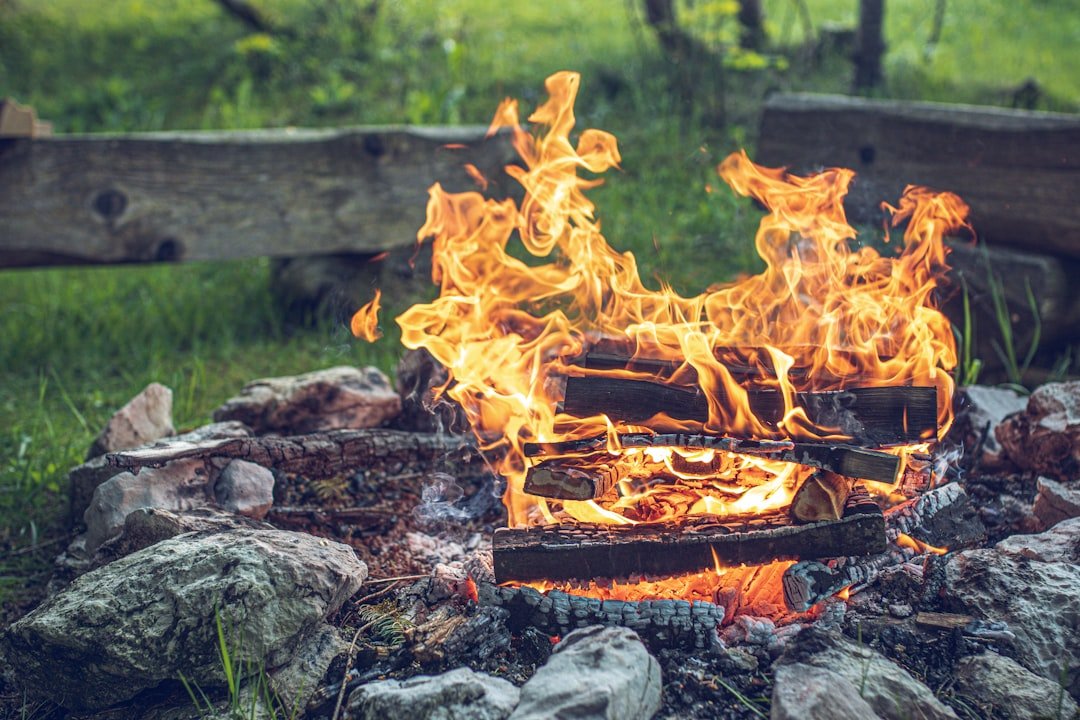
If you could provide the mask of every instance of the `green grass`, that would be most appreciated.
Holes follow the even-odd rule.
[[[259,0],[255,3],[289,34],[253,36],[208,0],[0,0],[0,94],[31,104],[61,132],[80,132],[381,123],[486,123],[501,97],[518,96],[527,112],[543,97],[542,78],[558,69],[583,72],[578,123],[616,133],[625,161],[593,195],[605,232],[615,248],[633,250],[653,288],[661,277],[686,294],[758,266],[751,247],[758,210],[732,196],[714,174],[716,163],[751,139],[754,115],[766,87],[846,90],[850,70],[840,58],[828,58],[810,69],[794,54],[790,71],[723,77],[708,73],[692,93],[677,91],[684,69],[664,66],[640,20],[640,3],[506,2],[467,0],[386,2],[373,21],[360,0]],[[45,579],[65,507],[66,470],[81,460],[94,435],[111,413],[152,380],[173,388],[176,424],[185,429],[207,421],[212,409],[254,377],[302,372],[341,363],[375,364],[390,371],[398,352],[389,307],[382,317],[388,336],[372,347],[353,340],[333,322],[306,329],[288,328],[268,288],[267,260],[182,266],[14,271],[0,272],[0,551],[12,551],[0,556],[0,606],[18,605],[25,585]],[[1063,0],[1022,3],[949,0],[942,42],[930,59],[921,53],[933,0],[888,3],[887,93],[903,97],[1006,102],[1004,87],[1035,76],[1049,94],[1048,107],[1077,108],[1080,76],[1067,71],[1080,21]],[[800,31],[791,0],[766,2],[774,41],[796,44]],[[808,0],[813,25],[853,19],[851,0]]]

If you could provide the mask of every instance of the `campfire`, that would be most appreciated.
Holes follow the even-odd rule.
[[[521,127],[515,100],[500,105],[490,132],[509,132],[522,163],[505,169],[525,190],[522,201],[489,199],[480,192],[449,193],[434,184],[418,240],[432,242],[436,300],[411,307],[397,319],[406,347],[427,350],[447,371],[447,381],[431,389],[431,399],[460,406],[478,443],[504,481],[508,526],[495,531],[491,560],[499,591],[558,592],[603,600],[702,600],[722,606],[727,620],[741,606],[771,604],[780,614],[806,610],[883,568],[938,549],[908,535],[927,507],[949,504],[948,493],[926,496],[942,478],[933,451],[952,423],[954,336],[935,296],[947,270],[944,235],[966,227],[966,204],[950,193],[909,186],[888,215],[884,250],[857,243],[842,204],[855,173],[833,168],[808,178],[757,166],[743,153],[731,154],[717,170],[734,192],[757,200],[766,210],[754,241],[766,269],[692,297],[643,285],[634,256],[609,246],[587,191],[603,182],[597,176],[621,163],[615,136],[597,129],[575,130],[574,103],[580,77],[565,71],[547,79],[548,100],[528,117],[532,132]],[[377,338],[378,297],[352,319],[355,334]]]

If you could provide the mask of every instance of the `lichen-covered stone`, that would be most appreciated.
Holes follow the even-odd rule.
[[[346,716],[353,720],[384,720],[390,718],[400,718],[412,720],[505,720],[518,704],[519,690],[508,681],[475,672],[467,668],[459,668],[440,675],[414,677],[404,681],[388,680],[370,683],[357,688],[349,697]]]
[[[837,720],[844,718],[863,720],[879,720],[880,716],[875,712],[868,702],[861,697],[857,688],[845,677],[829,669],[797,663],[777,667],[774,676],[770,720]]]
[[[592,626],[567,634],[555,648],[551,657],[522,688],[520,702],[510,720],[544,720],[555,717],[567,720],[649,720],[660,709],[662,684],[659,664],[648,652],[636,634],[628,628]]]
[[[964,696],[968,702],[975,703],[987,713],[1016,720],[1042,720],[1048,718],[1067,719],[1077,717],[1077,704],[1058,684],[1032,673],[1012,659],[987,651],[979,655],[962,658],[957,664],[954,674],[954,690]]]
[[[785,666],[795,666],[796,670],[804,666],[827,670],[843,678],[872,709],[877,715],[886,720],[957,720],[955,712],[936,698],[931,690],[904,669],[871,648],[854,642],[836,633],[809,626],[797,635],[788,645],[776,665],[777,673]],[[792,672],[787,678],[798,677],[798,672]],[[852,698],[849,703],[857,704]]]
[[[0,651],[9,665],[19,669],[19,678],[29,692],[74,710],[98,709],[133,697],[141,691],[182,675],[206,688],[224,684],[214,616],[220,616],[234,658],[269,670],[285,664],[295,653],[297,645],[359,588],[368,571],[350,547],[305,534],[275,530],[238,529],[209,535],[189,534],[167,539],[86,574],[14,624],[0,638]]]
[[[1080,601],[1080,567],[1073,561],[1032,559],[1036,557],[1054,558],[1067,539],[1063,534],[1050,531],[1039,536],[1012,536],[1009,542],[994,548],[967,550],[948,557],[945,567],[944,596],[955,608],[984,620],[1005,622],[1016,637],[1013,647],[1016,661],[1052,682],[1066,676],[1066,686],[1073,695],[1080,693]],[[1031,550],[1025,554],[1024,542],[1031,542]]]

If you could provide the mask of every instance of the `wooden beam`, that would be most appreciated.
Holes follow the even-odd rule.
[[[583,524],[497,529],[493,537],[494,572],[498,582],[514,581],[613,578],[642,575],[661,576],[712,570],[717,562],[731,565],[764,563],[775,560],[829,557],[881,553],[886,547],[884,520],[879,507],[862,490],[852,494],[843,520],[797,525],[788,521],[785,513],[723,521],[714,518],[674,524],[604,525]]]
[[[423,223],[428,187],[437,181],[454,192],[476,188],[463,166],[469,162],[494,181],[504,176],[500,169],[516,157],[505,134],[484,141],[484,127],[368,127],[358,128],[53,136],[49,138],[0,140],[0,267],[72,264],[156,262],[381,251],[414,243],[417,228]]]
[[[860,444],[879,446],[933,440],[937,431],[937,388],[930,386],[853,387],[840,391],[796,393],[796,403],[805,410],[808,418],[820,427],[837,429]],[[567,378],[561,411],[580,418],[604,414],[614,421],[649,426],[661,431],[666,428],[649,420],[659,413],[664,413],[676,421],[690,421],[704,424],[709,418],[709,404],[706,395],[688,388],[634,379],[590,376]],[[754,414],[766,424],[773,425],[782,419],[784,411],[783,395],[776,390],[748,390],[749,405]]]
[[[1080,186],[1080,116],[973,106],[809,94],[775,94],[766,101],[761,123],[756,161],[767,166],[784,166],[799,174],[836,166],[854,169],[858,175],[844,204],[850,218],[857,222],[879,223],[881,201],[895,203],[908,183],[954,192],[971,206],[971,222],[982,240],[1080,259],[1080,206],[1075,201],[1075,188]]]
[[[710,449],[800,464],[834,472],[848,477],[894,483],[897,479],[901,464],[898,457],[888,453],[842,444],[743,440],[717,435],[686,433],[622,433],[617,436],[623,448],[672,447],[695,449]],[[524,454],[528,457],[576,455],[600,451],[607,447],[607,436],[602,434],[590,438],[550,443],[526,443],[523,447]]]

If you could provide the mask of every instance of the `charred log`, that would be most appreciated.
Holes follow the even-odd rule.
[[[717,561],[727,564],[758,564],[775,560],[830,557],[855,553],[874,554],[884,551],[886,543],[883,517],[879,507],[860,489],[852,494],[843,520],[794,526],[783,512],[723,522],[713,518],[680,522],[622,526],[583,524],[497,529],[493,538],[493,562],[496,581],[559,580],[640,575],[666,576],[712,569]]]
[[[852,491],[855,481],[851,478],[827,471],[818,471],[806,479],[797,490],[792,500],[790,508],[791,515],[797,520],[808,522],[827,520],[838,520],[843,516],[848,498]]]
[[[550,635],[562,636],[577,628],[595,624],[624,626],[635,630],[651,648],[671,647],[709,649],[718,644],[717,629],[724,617],[725,608],[706,602],[690,602],[682,600],[649,600],[632,602],[581,597],[554,590],[544,594],[530,587],[502,587],[482,582],[478,588],[480,603],[510,610],[510,626],[516,630],[526,626],[535,627]]]
[[[469,460],[474,451],[466,438],[444,435],[422,434],[378,429],[341,430],[288,437],[273,436],[224,438],[198,443],[165,442],[154,446],[108,454],[106,458],[107,465],[125,470],[135,471],[144,467],[161,467],[175,460],[190,458],[216,458],[243,459],[281,472],[302,474],[314,477],[329,477],[361,468],[376,471],[389,471],[400,474],[414,467],[418,471],[431,470],[436,463]]]
[[[952,550],[978,545],[986,539],[987,532],[964,488],[958,483],[953,482],[938,487],[916,499],[910,500],[890,510],[885,517],[886,530],[893,539],[899,532],[908,535],[919,541],[935,546],[944,546]]]
[[[914,556],[914,551],[898,548],[892,548],[887,551],[868,557],[853,557],[845,558],[832,565],[812,560],[798,562],[786,570],[782,580],[785,602],[790,609],[797,612],[804,612],[817,603],[829,598],[847,587],[867,584],[876,579],[885,568],[899,565]]]
[[[924,386],[850,388],[840,391],[796,392],[795,404],[805,410],[810,421],[819,427],[834,428],[861,444],[875,446],[932,440],[937,432],[937,388]],[[659,430],[665,429],[655,417],[661,413],[674,420],[706,423],[709,419],[709,399],[703,393],[684,387],[631,379],[592,376],[567,378],[561,411],[580,418],[604,414],[613,420],[633,424],[646,424]],[[751,411],[766,424],[775,425],[785,416],[784,395],[778,391],[749,389],[747,395]],[[716,401],[723,404],[727,398],[717,396]]]
[[[900,469],[899,457],[888,453],[842,444],[744,440],[717,435],[689,433],[623,433],[618,435],[618,440],[623,448],[672,447],[695,449],[710,449],[795,463],[830,471],[848,477],[895,483]],[[589,438],[551,443],[525,443],[523,452],[529,457],[574,455],[603,451],[607,445],[607,435],[599,435]]]
[[[523,488],[525,493],[548,498],[574,500],[588,500],[603,497],[615,484],[619,478],[618,464],[599,463],[585,466],[557,459],[542,461],[528,470],[525,479]]]

